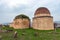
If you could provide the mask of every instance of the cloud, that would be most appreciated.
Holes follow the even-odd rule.
[[[27,0],[1,0],[1,3],[3,3],[9,7],[16,6],[18,6],[20,4],[27,4]]]
[[[0,18],[0,23],[11,22],[14,18],[15,16],[23,13],[24,14],[28,16],[32,19],[36,9],[40,7],[47,7],[50,11],[53,17],[54,17],[54,21],[59,21],[60,20],[59,16],[60,14],[60,10],[59,12],[60,8],[60,1],[54,0],[0,0],[0,13],[1,15],[0,16],[1,20]]]
[[[34,3],[32,2],[37,0],[32,0],[34,1],[30,0],[1,0],[0,3],[0,4],[4,4],[9,7],[17,7],[22,4],[23,6],[23,4],[26,5],[31,5],[29,4]]]

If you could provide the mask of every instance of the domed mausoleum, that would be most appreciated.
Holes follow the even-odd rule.
[[[20,29],[29,28],[30,24],[30,20],[28,16],[22,14],[17,16],[16,16],[11,25],[9,25],[15,29]]]
[[[54,30],[53,18],[50,13],[50,12],[47,8],[43,7],[41,7],[37,9],[34,15],[33,21],[32,22],[32,26],[34,29],[43,30]]]

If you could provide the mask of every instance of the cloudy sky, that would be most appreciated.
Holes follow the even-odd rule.
[[[51,14],[54,18],[54,21],[60,21],[60,7],[59,9],[60,5],[60,0],[0,0],[0,23],[12,22],[15,16],[20,14],[24,14],[28,16],[32,19],[34,14],[35,10],[40,7],[45,7],[49,9],[51,13]]]

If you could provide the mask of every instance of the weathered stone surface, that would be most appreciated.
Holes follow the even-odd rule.
[[[10,26],[16,29],[20,29],[29,28],[30,22],[28,19],[17,19],[15,20],[14,20],[12,24]]]
[[[50,12],[47,8],[43,7],[39,8],[38,8],[35,13],[32,21],[32,26],[34,29],[43,30],[54,30],[54,27],[53,18],[50,13]],[[20,29],[29,28],[30,24],[30,21],[28,17],[23,15],[24,16],[18,15],[20,16],[15,17],[14,21],[13,21],[11,25],[10,23],[10,26],[16,29]]]
[[[41,7],[37,9],[34,15],[41,14],[50,14],[50,12],[47,8],[43,7]]]
[[[10,24],[10,27],[13,27],[15,29],[20,29],[29,28],[30,24],[30,20],[24,17],[25,18],[21,18],[13,19],[15,20],[11,23],[13,24]]]
[[[37,11],[36,11],[32,22],[32,26],[34,29],[43,30],[54,30],[54,27],[53,18],[50,14],[49,10],[46,8],[42,7],[42,8],[37,9]],[[38,11],[39,11],[39,12],[38,13]]]

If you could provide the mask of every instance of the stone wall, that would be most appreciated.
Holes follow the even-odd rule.
[[[38,18],[33,18],[32,26],[34,29],[43,30],[54,30],[53,18],[51,17],[42,17]]]
[[[26,19],[17,19],[13,21],[12,24],[9,25],[15,29],[20,29],[29,28],[30,22],[30,20]]]

